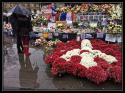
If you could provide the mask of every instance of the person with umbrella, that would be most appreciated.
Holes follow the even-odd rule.
[[[33,31],[32,30],[31,19],[28,17],[22,15],[18,15],[17,19],[18,25],[17,38],[18,41],[17,42],[18,46],[17,44],[19,50],[21,45],[22,49],[21,53],[23,51],[26,56],[28,56],[30,54],[29,51],[29,41],[30,37],[29,36],[29,32]],[[23,43],[23,48],[22,46]],[[20,50],[19,51],[20,53]]]
[[[17,41],[17,45],[18,53],[24,53],[27,57],[30,53],[29,52],[29,32],[33,31],[32,30],[32,25],[30,15],[31,14],[30,11],[29,11],[23,7],[19,5],[16,6],[9,11],[8,13],[11,13],[15,15],[16,22],[17,26],[16,33]]]

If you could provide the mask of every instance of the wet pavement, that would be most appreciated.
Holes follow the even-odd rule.
[[[4,90],[31,90],[29,89],[38,90],[122,90],[122,86],[121,84],[117,84],[110,80],[107,80],[107,82],[97,85],[93,83],[86,79],[83,79],[72,76],[67,74],[61,77],[53,77],[50,71],[50,67],[44,63],[43,57],[44,53],[41,48],[34,48],[30,47],[30,49],[31,55],[23,60],[24,58],[23,54],[18,54],[17,52],[15,40],[13,37],[8,37],[4,36],[3,41],[4,41],[3,52],[4,56],[2,57],[4,58],[3,65],[3,86]]]

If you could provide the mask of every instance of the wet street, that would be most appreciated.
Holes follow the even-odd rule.
[[[17,51],[15,39],[12,37],[10,37],[4,36],[3,41],[3,86],[4,90],[31,90],[29,89],[38,90],[122,90],[122,85],[120,84],[115,84],[112,80],[108,80],[108,81],[99,85],[97,85],[93,83],[86,79],[82,79],[69,75],[64,75],[61,77],[54,77],[52,76],[50,71],[50,67],[44,63],[43,57],[44,53],[41,48],[36,48],[30,47],[31,56],[27,57],[25,61],[24,60],[23,61],[24,57],[22,54],[18,54]]]

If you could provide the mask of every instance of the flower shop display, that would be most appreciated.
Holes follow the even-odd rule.
[[[57,29],[61,29],[62,30],[66,28],[66,21],[56,21],[56,27]]]
[[[83,13],[88,11],[89,9],[89,4],[82,4],[80,9],[81,13],[82,11]]]
[[[108,32],[106,33],[122,33],[122,25],[117,24],[114,22],[110,22],[108,26]]]
[[[95,4],[91,4],[90,7],[90,11],[99,12],[100,8],[100,5]]]
[[[65,43],[61,42],[56,43],[56,48],[53,49],[52,53],[48,54],[45,58],[45,62],[46,64],[50,64],[52,66],[51,71],[54,76],[56,76],[60,73],[68,73],[78,77],[85,78],[86,78],[93,82],[97,84],[104,82],[110,78],[116,82],[117,83],[121,83],[122,81],[122,71],[121,73],[122,60],[121,47],[120,49],[119,45],[112,44],[108,44],[102,40],[94,39],[91,40],[85,39],[81,41],[72,40]]]
[[[102,4],[100,5],[101,11],[106,12],[108,12],[112,7],[112,5],[110,4]]]
[[[32,46],[42,46],[46,44],[47,42],[45,38],[41,36],[40,38],[35,40],[36,41],[32,43]]]
[[[112,4],[112,9],[111,7],[108,11],[111,17],[111,19],[121,19],[122,17],[122,8],[121,4]]]
[[[122,32],[121,28],[122,28],[121,22],[122,24],[122,4],[120,3],[85,3],[79,3],[81,4],[76,4],[73,6],[67,6],[63,4],[57,7],[54,7],[54,4],[48,4],[52,7],[47,8],[47,5],[42,7],[43,13],[35,18],[34,20],[33,18],[33,26],[37,26],[46,25],[46,26],[50,23],[56,23],[56,31],[70,33],[75,33],[79,32],[77,31],[72,30],[75,28],[79,28],[82,34],[83,33],[92,33],[97,31],[97,29],[100,29],[100,32],[109,33],[120,33]],[[66,26],[70,26],[70,27],[72,31],[66,31]],[[114,24],[110,23],[111,19],[113,21],[115,20],[116,22]],[[45,15],[49,16],[50,18],[47,18]],[[52,19],[55,19],[55,21],[50,20]],[[51,18],[53,17],[55,17],[56,18]],[[52,31],[51,29],[50,31]],[[47,11],[49,12],[46,12]],[[54,32],[54,29],[53,30]]]
[[[40,27],[42,22],[42,24],[47,26],[48,22],[47,18],[41,15],[40,17],[40,15],[38,16],[34,19],[32,21],[33,26],[37,26],[40,25]]]

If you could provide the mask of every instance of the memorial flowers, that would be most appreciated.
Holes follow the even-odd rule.
[[[120,50],[117,49],[116,51],[111,54],[106,54],[108,50],[108,49],[111,50],[110,48],[118,48],[118,46],[114,46],[113,44],[108,46],[104,41],[96,40],[91,40],[84,39],[86,40],[81,41],[81,48],[75,48],[74,46],[78,46],[80,46],[79,42],[78,42],[74,40],[69,41],[66,43],[61,43],[63,42],[58,43],[56,48],[54,49],[53,53],[47,56],[45,60],[46,63],[48,64],[52,64],[52,68],[51,71],[53,75],[57,76],[58,74],[63,72],[71,74],[78,77],[85,78],[86,78],[93,82],[97,84],[99,84],[106,81],[109,78],[113,79],[115,82],[120,83],[121,83],[122,79],[121,78],[121,62],[122,57],[120,53]],[[97,44],[101,45],[99,47],[103,48],[104,51],[102,52],[101,50],[95,49],[94,48],[99,45]],[[69,48],[70,44],[72,45],[72,47],[73,48]],[[73,46],[73,43],[75,45]],[[90,48],[87,48],[88,46]],[[62,46],[60,45],[63,44]],[[85,46],[86,48],[84,48]]]

